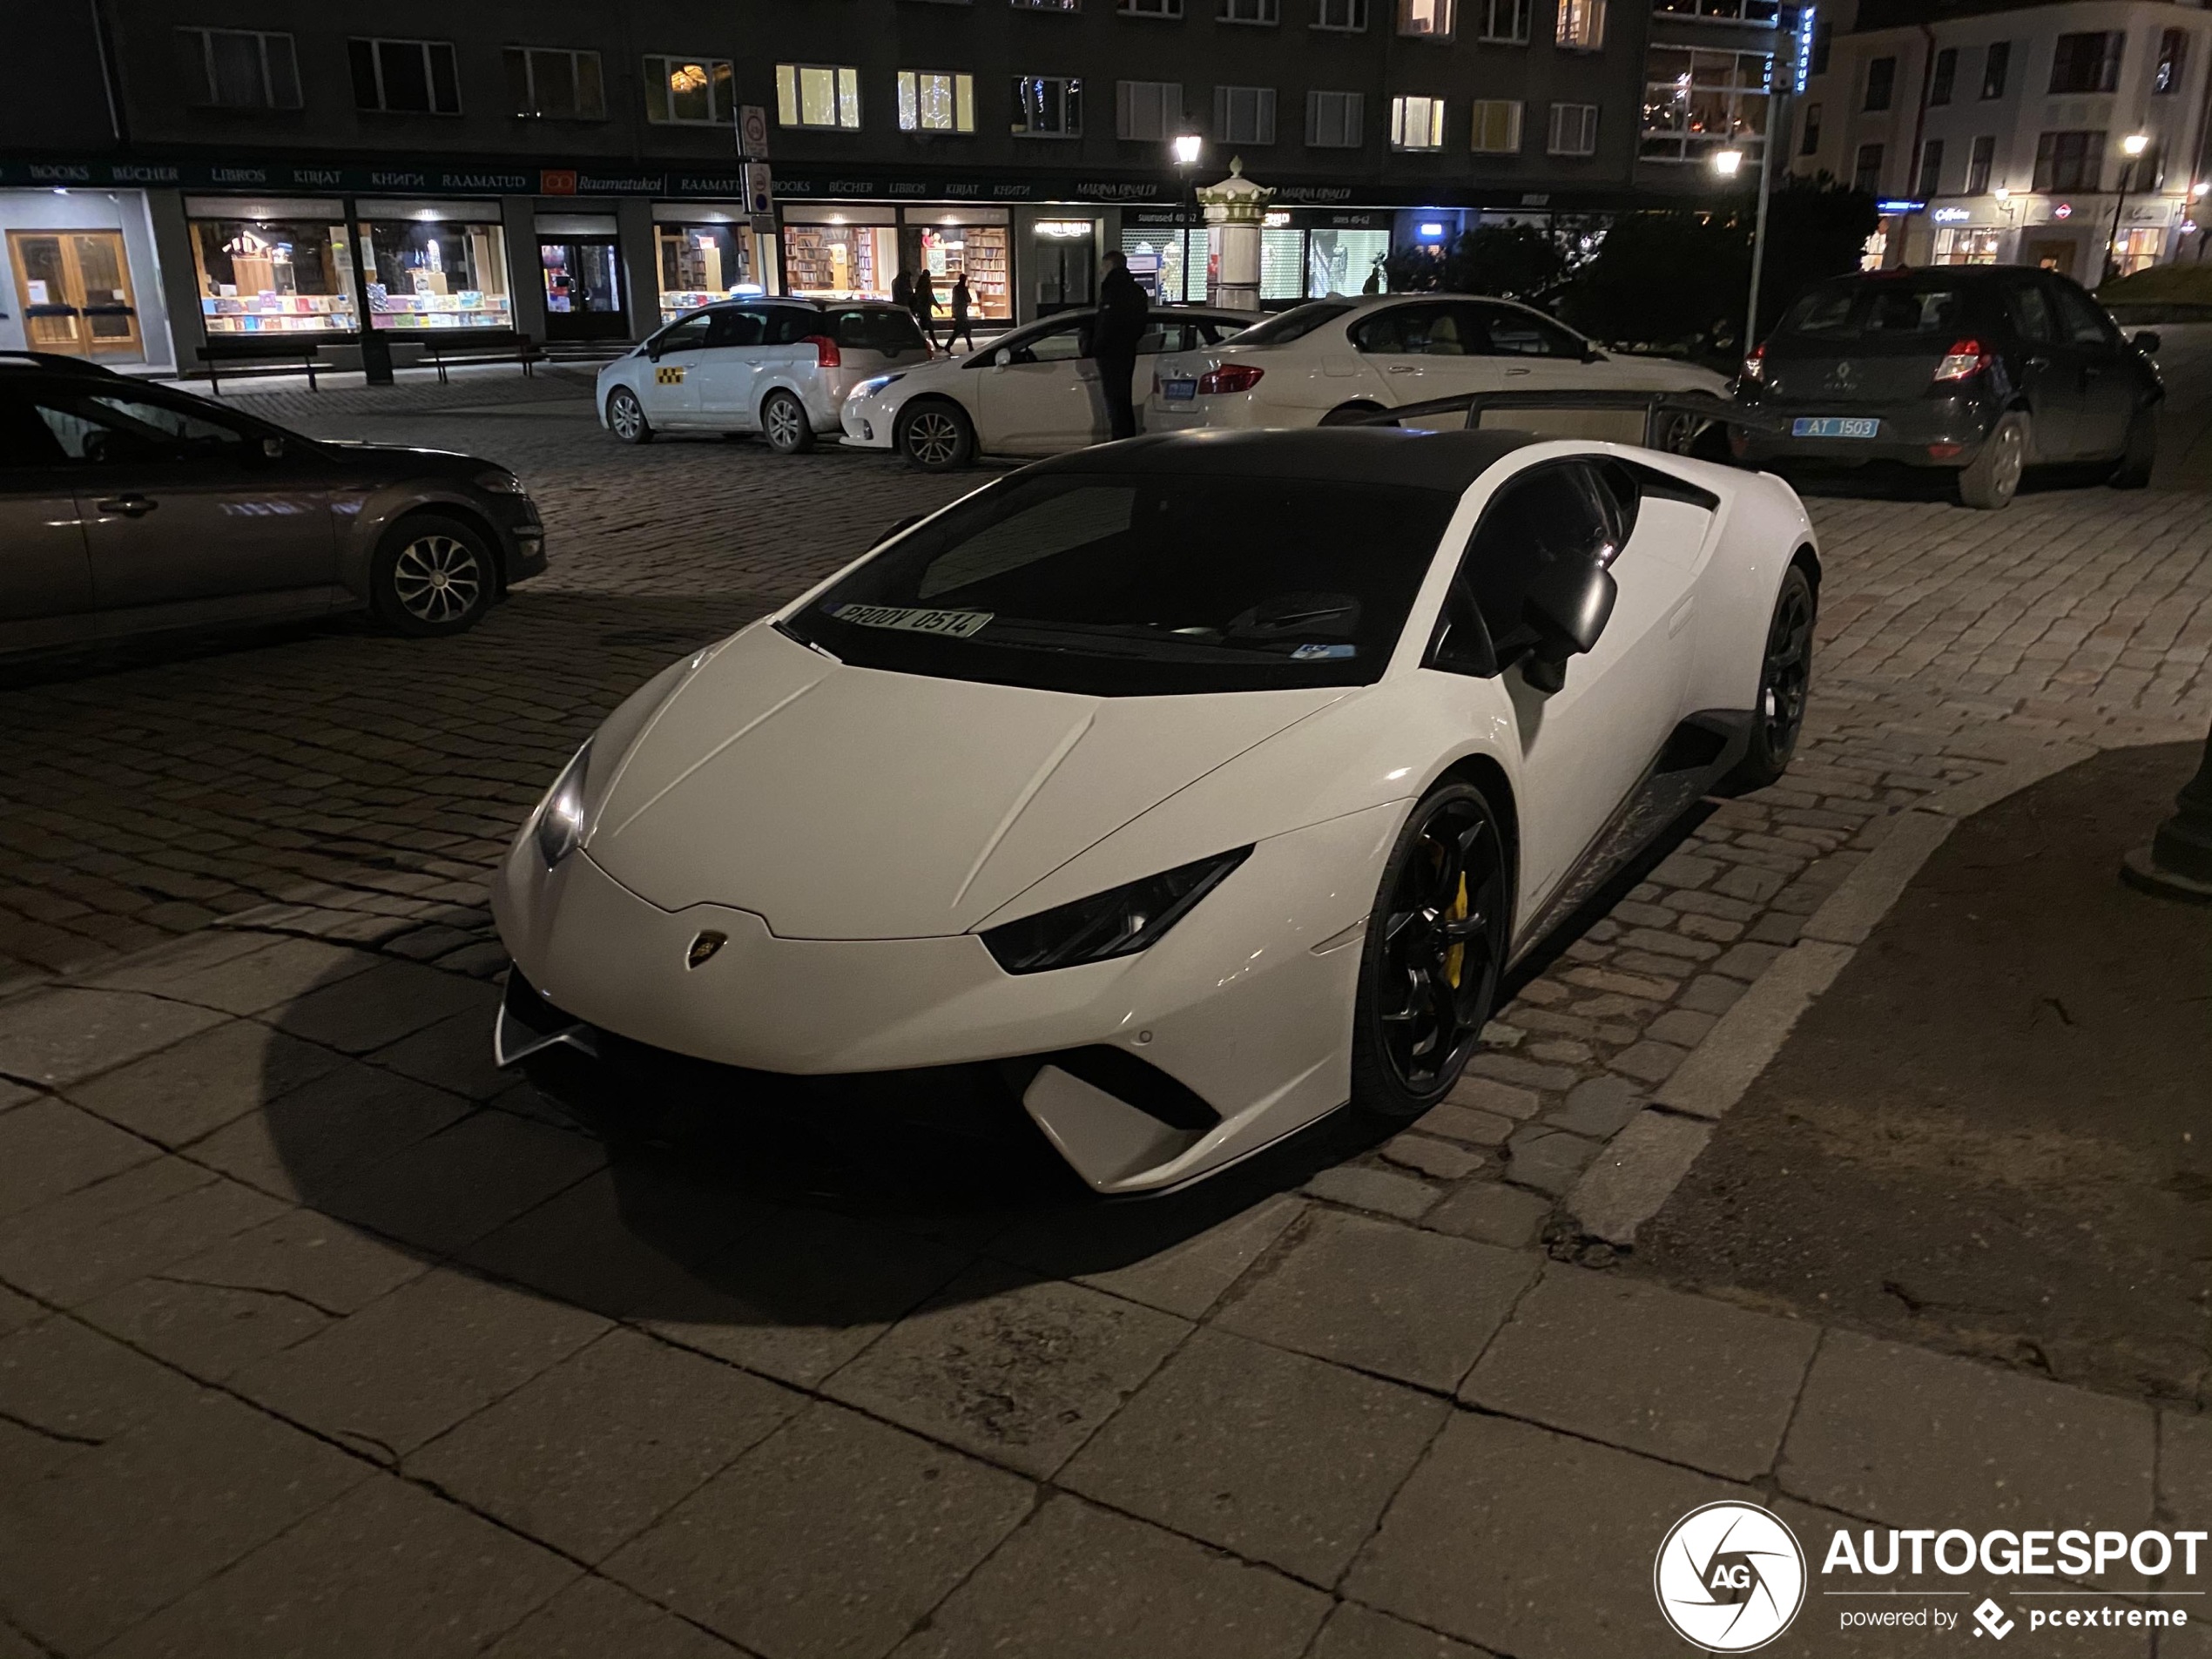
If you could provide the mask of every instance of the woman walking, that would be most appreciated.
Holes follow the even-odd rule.
[[[935,296],[932,275],[925,266],[915,276],[913,295],[913,310],[925,338],[934,348],[936,344],[934,326]]]

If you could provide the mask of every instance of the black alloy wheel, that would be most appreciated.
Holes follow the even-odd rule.
[[[1387,864],[1364,946],[1352,1066],[1353,1100],[1365,1109],[1389,1117],[1418,1116],[1450,1089],[1474,1050],[1490,1015],[1509,949],[1511,917],[1510,860],[1497,813],[1482,791],[1467,783],[1442,785],[1419,803]]]
[[[1744,758],[1724,783],[1720,792],[1740,793],[1768,786],[1784,775],[1802,731],[1811,686],[1817,603],[1811,580],[1802,564],[1792,564],[1784,575],[1764,648],[1749,744]]]

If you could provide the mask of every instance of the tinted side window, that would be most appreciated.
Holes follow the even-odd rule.
[[[2115,332],[2106,313],[2078,288],[2067,282],[2054,283],[2061,327],[2073,343],[2087,345],[2109,345],[2115,340]]]
[[[67,456],[50,424],[39,415],[29,401],[0,389],[0,470],[53,466],[63,463]]]
[[[1364,353],[1459,355],[1479,350],[1480,343],[1463,341],[1461,327],[1451,315],[1460,308],[1440,303],[1389,307],[1360,321],[1351,332],[1356,348]]]
[[[1088,355],[1088,321],[1071,321],[1034,338],[1014,348],[1013,361],[1022,363],[1073,361]]]
[[[766,314],[756,309],[717,310],[711,314],[711,324],[706,344],[712,348],[752,347],[764,342]]]
[[[833,334],[839,344],[844,347],[894,353],[922,348],[926,344],[913,313],[893,307],[853,307],[833,314]]]
[[[1544,574],[1561,565],[1588,565],[1602,558],[1614,540],[1614,529],[1585,469],[1576,463],[1541,467],[1505,487],[1485,510],[1463,559],[1460,574],[1501,655],[1534,642],[1536,633],[1522,622],[1524,602],[1530,589]]]
[[[1492,353],[1581,359],[1582,347],[1578,341],[1564,328],[1533,314],[1498,307],[1481,308]]]
[[[770,311],[765,343],[772,346],[795,345],[808,337],[823,332],[824,319],[819,312],[780,306]]]
[[[2055,343],[2058,336],[2048,299],[2041,287],[2031,282],[2008,285],[2006,290],[2006,308],[2014,327],[2025,340],[2041,344]]]
[[[247,455],[247,433],[188,408],[136,393],[65,391],[32,395],[34,411],[69,459],[101,466],[161,461],[239,459]]]
[[[711,314],[704,314],[685,319],[664,331],[658,338],[660,349],[664,353],[699,349],[707,345],[713,321]]]

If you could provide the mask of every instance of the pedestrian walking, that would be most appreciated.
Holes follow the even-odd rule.
[[[1124,256],[1119,250],[1109,250],[1104,256],[1106,272],[1101,284],[1098,307],[1094,325],[1092,350],[1108,410],[1111,438],[1117,440],[1136,435],[1133,388],[1138,347],[1149,322],[1149,304],[1143,288],[1129,272]]]
[[[935,306],[935,294],[931,273],[925,267],[917,273],[914,284],[912,303],[914,313],[925,337],[934,347],[936,343],[934,327],[934,315]]]
[[[945,350],[950,352],[955,341],[964,337],[971,350],[974,346],[971,319],[972,296],[966,274],[962,273],[956,280],[951,293],[951,322],[944,341]]]
[[[894,277],[891,288],[892,301],[896,306],[912,311],[914,301],[914,285],[912,274],[902,266]]]

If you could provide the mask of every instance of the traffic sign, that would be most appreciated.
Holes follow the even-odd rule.
[[[743,165],[745,198],[748,212],[756,216],[772,213],[774,209],[771,169],[766,162],[747,161]]]
[[[740,153],[745,158],[757,160],[768,158],[769,152],[768,123],[765,107],[756,105],[746,105],[740,108],[738,126],[738,133]]]

